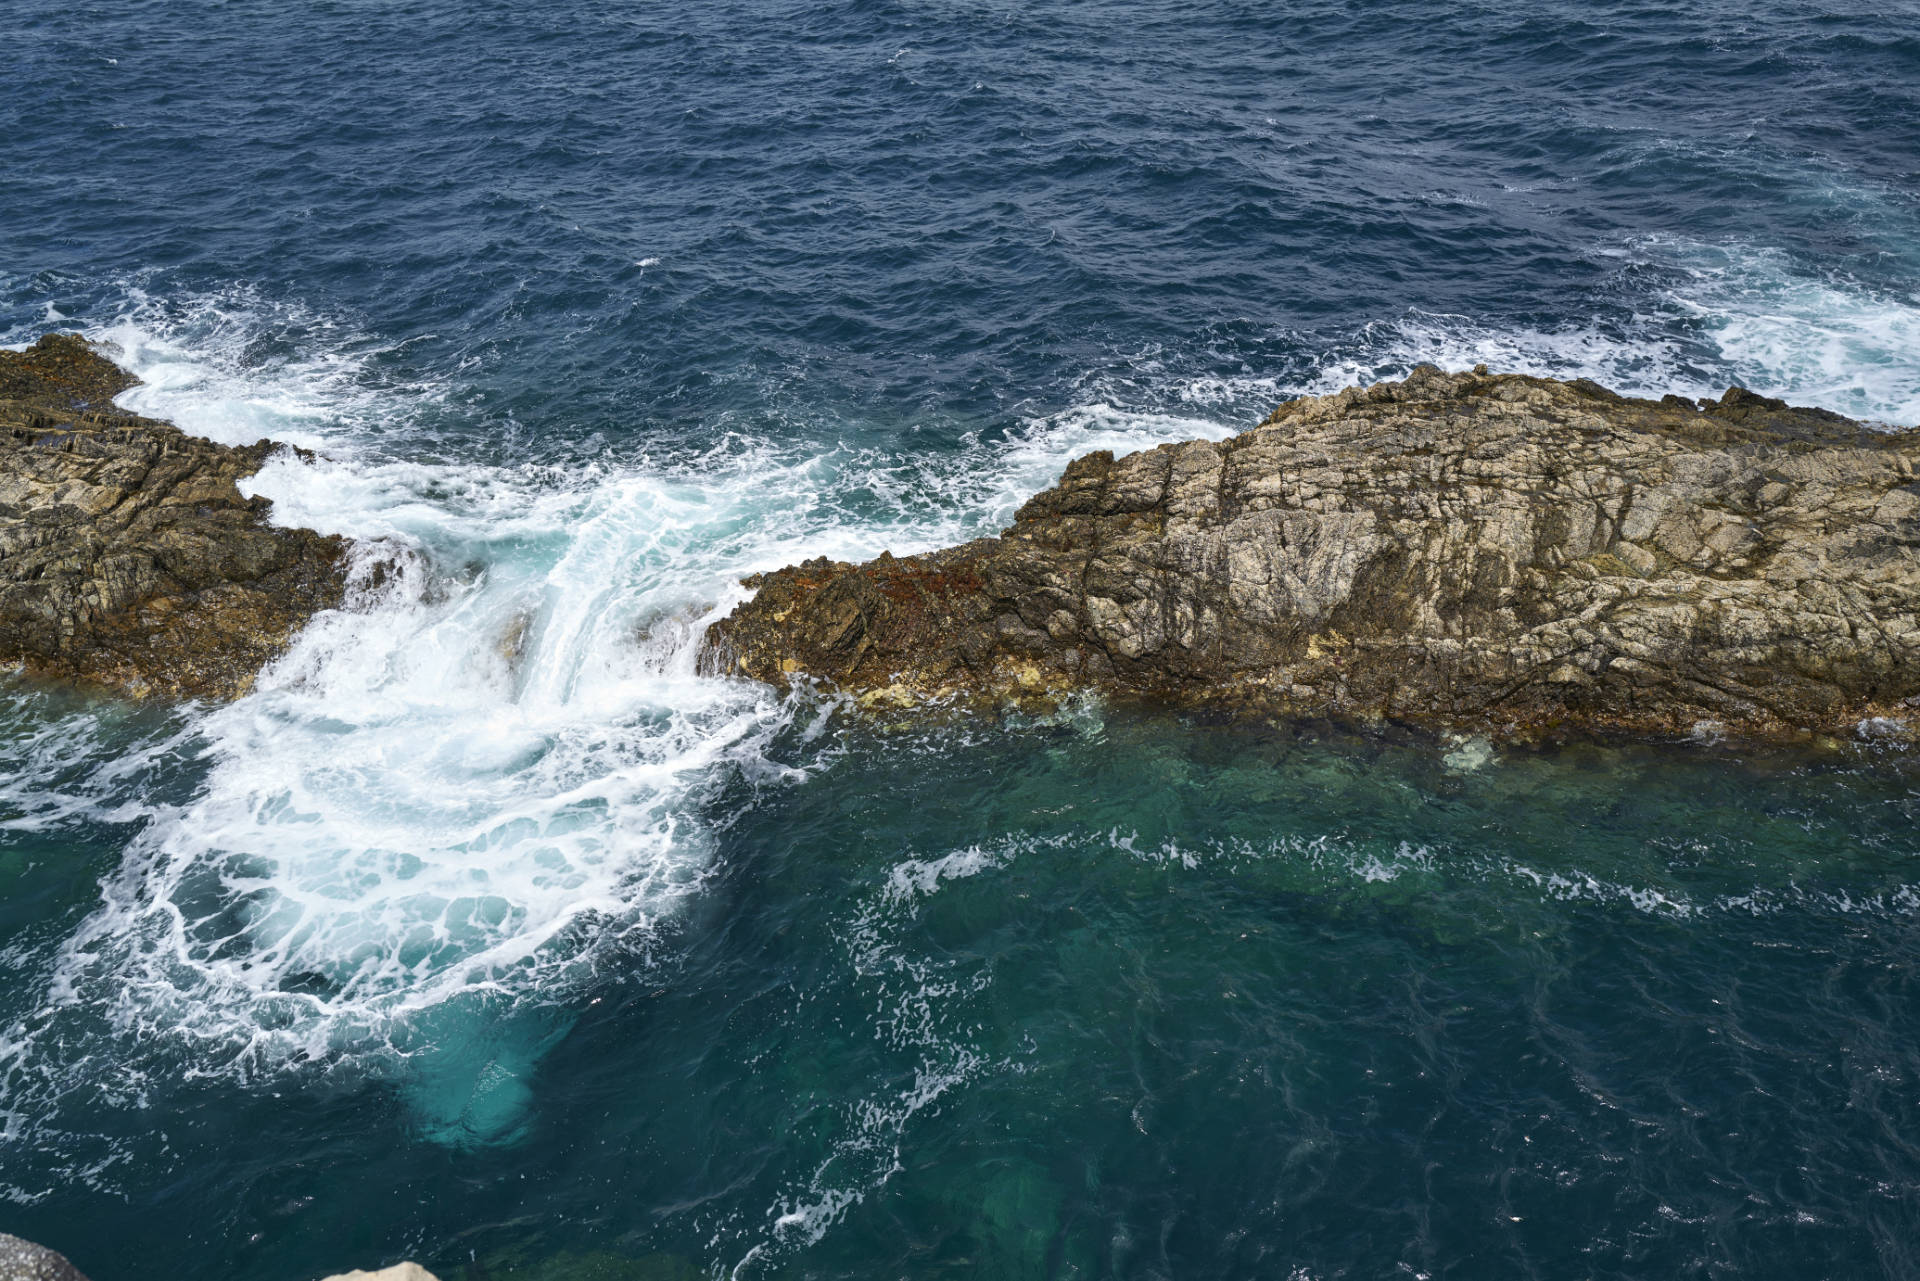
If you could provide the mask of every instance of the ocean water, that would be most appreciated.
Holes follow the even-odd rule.
[[[1893,425],[1920,423],[1920,8],[1911,3],[1070,4],[737,0],[697,7],[381,0],[77,6],[13,0],[0,55],[0,345],[62,327],[112,343],[144,381],[121,402],[219,440],[300,443],[251,482],[283,520],[378,543],[405,568],[312,624],[247,699],[226,707],[135,706],[0,678],[0,1228],[61,1248],[95,1280],[299,1281],[412,1256],[449,1281],[736,1278],[1920,1277],[1920,758],[1877,735],[1765,753],[1700,742],[1522,747],[1305,725],[1229,729],[1085,699],[1049,717],[874,725],[820,691],[788,697],[693,671],[703,626],[743,597],[740,577],[807,557],[910,553],[993,531],[1077,454],[1243,430],[1281,400],[1434,362],[1595,378],[1627,392],[1715,394],[1734,383]]]

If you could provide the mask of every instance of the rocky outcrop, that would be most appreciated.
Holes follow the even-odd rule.
[[[111,398],[137,381],[75,335],[47,335],[26,352],[0,352],[0,659],[38,674],[98,683],[141,696],[231,698],[247,690],[258,672],[314,613],[342,602],[346,545],[339,539],[268,524],[266,499],[243,497],[235,483],[257,470],[276,446],[267,441],[236,449],[186,435],[168,424],[116,410]]]
[[[65,1257],[54,1251],[17,1237],[0,1232],[0,1281],[87,1281],[86,1277],[70,1264]],[[416,1263],[404,1262],[378,1271],[354,1271],[329,1277],[324,1281],[436,1281],[434,1275]]]
[[[0,1233],[0,1281],[86,1281],[85,1277],[59,1253],[20,1238]]]
[[[1901,716],[1920,689],[1920,432],[1886,432],[1735,389],[1717,402],[1625,399],[1593,384],[1420,367],[1404,381],[1286,403],[1256,428],[1224,442],[1173,443],[1117,459],[1105,451],[1078,459],[999,536],[924,555],[854,565],[816,560],[748,581],[758,594],[711,629],[706,665],[783,685],[801,673],[857,693],[866,705],[1004,698],[1088,687],[1226,710],[1368,717],[1525,729],[1561,724],[1641,730],[1689,729],[1703,720],[1755,732],[1847,726],[1868,715]]]

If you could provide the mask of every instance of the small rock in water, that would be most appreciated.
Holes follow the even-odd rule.
[[[0,1281],[88,1281],[85,1277],[59,1253],[16,1237],[0,1233]]]
[[[1453,748],[1442,757],[1443,765],[1452,773],[1471,773],[1479,770],[1491,762],[1494,756],[1494,750],[1491,741],[1483,735],[1450,735],[1448,740]]]
[[[1856,728],[1857,735],[1863,739],[1876,740],[1906,740],[1914,737],[1914,730],[1906,720],[1898,718],[1880,717],[1868,717],[1860,721]]]
[[[358,1270],[326,1278],[322,1281],[439,1281],[435,1276],[419,1265],[411,1262],[405,1262],[377,1271]]]
[[[1695,722],[1691,728],[1690,735],[1695,741],[1710,744],[1719,744],[1726,739],[1726,725],[1718,720],[1704,719]]]

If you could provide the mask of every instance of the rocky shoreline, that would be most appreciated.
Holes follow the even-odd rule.
[[[169,424],[117,410],[111,398],[138,382],[77,334],[48,334],[25,352],[0,352],[0,659],[32,674],[103,686],[138,697],[232,699],[250,688],[257,674],[315,613],[343,602],[347,544],[340,538],[268,524],[268,500],[242,496],[236,483],[258,470],[278,446],[267,440],[236,449],[187,435]]]
[[[1721,731],[1761,737],[1901,725],[1920,697],[1920,430],[1887,431],[1734,389],[1717,401],[1626,399],[1594,384],[1421,367],[1405,380],[1285,403],[1257,427],[1230,440],[1175,443],[1117,459],[1103,451],[1076,460],[998,536],[927,554],[855,565],[817,560],[748,580],[758,593],[711,629],[705,666],[783,686],[804,677],[851,692],[863,706],[893,708],[1035,701],[1083,688],[1230,714],[1375,719],[1526,734],[1554,728],[1626,732]]]
[[[1906,724],[1920,704],[1920,430],[1887,431],[1734,389],[1717,401],[1627,399],[1591,383],[1420,367],[1405,380],[1289,402],[1245,434],[1077,459],[998,536],[920,555],[854,564],[816,560],[750,579],[757,594],[711,628],[701,660],[705,671],[772,682],[818,681],[882,710],[1033,706],[1081,689],[1233,715],[1331,718],[1527,734],[1558,727],[1605,732],[1717,731],[1764,737]],[[268,523],[269,503],[238,488],[280,445],[221,446],[112,406],[134,379],[79,335],[48,334],[25,352],[0,352],[0,660],[36,675],[99,685],[138,697],[237,698],[316,612],[340,606],[346,593],[346,541]]]

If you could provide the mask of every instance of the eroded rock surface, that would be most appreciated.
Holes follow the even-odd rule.
[[[1849,726],[1865,716],[1910,714],[1920,681],[1920,431],[1887,432],[1734,389],[1718,402],[1624,399],[1594,384],[1419,368],[1404,381],[1291,402],[1237,438],[1166,445],[1118,459],[1103,451],[1078,459],[999,536],[924,555],[854,565],[817,560],[761,577],[756,597],[712,628],[707,664],[779,684],[802,672],[859,693],[866,704],[1016,696],[1083,686],[1237,710],[1365,716],[1523,728],[1560,724],[1666,731],[1709,721],[1758,732]]]
[[[268,524],[266,499],[242,497],[236,482],[256,471],[276,446],[267,441],[236,449],[186,435],[171,425],[117,410],[111,398],[136,381],[76,335],[47,335],[26,352],[0,352],[0,659],[43,675],[96,682],[142,696],[231,698],[243,692],[310,616],[342,602],[346,548],[342,539]]]

